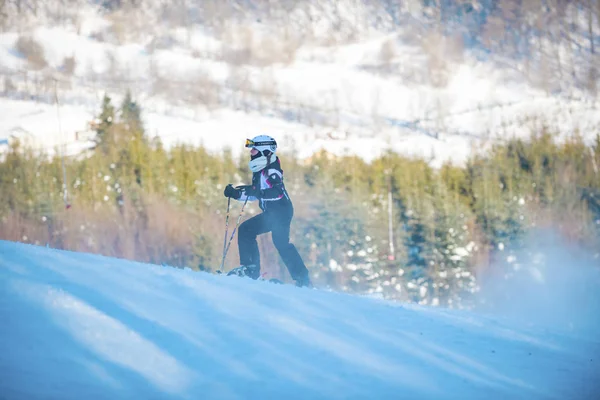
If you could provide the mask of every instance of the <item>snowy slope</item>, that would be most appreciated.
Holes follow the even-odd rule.
[[[3,322],[0,334],[0,399],[105,399],[128,398],[250,399],[591,399],[597,392],[600,375],[597,368],[600,343],[597,336],[533,326],[523,327],[505,319],[468,312],[402,305],[368,298],[228,277],[0,241],[0,317]]]
[[[426,158],[436,165],[449,161],[462,164],[475,149],[481,149],[499,139],[527,136],[542,125],[550,126],[559,140],[578,132],[590,144],[600,128],[600,100],[587,98],[576,90],[565,95],[549,95],[489,63],[482,62],[467,54],[461,62],[448,61],[444,85],[432,86],[427,56],[422,49],[401,42],[398,34],[366,34],[359,42],[335,47],[323,47],[307,44],[301,45],[289,63],[275,62],[266,66],[228,64],[219,57],[227,44],[203,31],[200,26],[187,32],[177,29],[167,32],[172,44],[151,50],[152,36],[121,45],[99,40],[97,36],[109,32],[109,21],[91,9],[81,15],[81,27],[37,25],[26,32],[42,47],[48,67],[35,73],[17,48],[18,32],[3,32],[0,36],[0,139],[10,136],[29,139],[33,146],[48,149],[67,143],[68,153],[77,153],[86,143],[75,143],[76,132],[86,131],[89,123],[98,112],[105,90],[117,101],[129,88],[144,110],[144,122],[150,136],[160,136],[168,147],[176,142],[205,143],[209,149],[217,152],[225,148],[240,149],[240,140],[261,133],[272,134],[282,143],[301,143],[299,157],[304,158],[321,149],[340,155],[356,154],[369,161],[390,149],[405,154]],[[396,65],[392,73],[382,74],[381,50],[391,42],[390,65]],[[60,125],[54,105],[54,77],[60,81],[58,92],[61,108]],[[72,75],[62,74],[61,69],[65,59],[73,56],[76,64]],[[207,108],[202,95],[189,94],[197,87],[206,87],[213,102]],[[155,89],[162,84],[170,87],[163,92]]]

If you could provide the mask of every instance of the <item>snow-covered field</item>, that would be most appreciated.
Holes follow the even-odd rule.
[[[187,31],[176,29],[168,33],[173,43],[169,48],[149,49],[148,44],[152,37],[119,46],[96,38],[106,32],[111,23],[90,10],[82,15],[78,30],[71,26],[38,26],[28,33],[42,47],[48,67],[35,73],[25,57],[15,47],[20,34],[9,32],[0,34],[0,71],[7,79],[0,83],[0,138],[14,137],[25,138],[35,147],[51,150],[56,146],[65,144],[70,155],[85,147],[84,137],[90,121],[97,115],[105,91],[114,97],[117,105],[127,88],[142,105],[145,126],[150,136],[160,136],[168,146],[178,142],[201,144],[216,152],[231,147],[237,154],[245,137],[267,133],[277,138],[284,151],[293,151],[304,159],[322,148],[334,154],[357,154],[369,161],[388,149],[429,159],[435,166],[447,160],[462,164],[474,150],[482,149],[492,142],[516,136],[525,137],[542,125],[549,126],[559,139],[578,133],[590,143],[600,129],[600,102],[586,97],[575,89],[567,95],[550,95],[529,85],[510,71],[501,70],[466,53],[461,62],[449,60],[444,73],[446,84],[436,86],[428,83],[427,55],[420,49],[397,40],[397,35],[371,34],[359,42],[337,47],[301,46],[290,63],[277,62],[265,67],[229,64],[214,57],[226,45],[198,28]],[[207,107],[200,99],[196,104],[184,99],[198,87],[208,84],[206,97],[217,96],[218,102]],[[381,52],[386,45],[391,53],[386,63],[396,66],[394,74],[382,74]],[[58,72],[68,57],[75,57],[73,76]],[[157,81],[170,86],[168,95],[156,91]],[[58,79],[59,111],[54,102],[54,78]]]
[[[399,304],[370,298],[210,274],[0,241],[0,399],[118,399],[122,398],[249,399],[592,399],[600,393],[600,342],[597,330],[574,330],[550,324],[518,323],[507,317]],[[569,311],[598,319],[596,311],[583,308]]]

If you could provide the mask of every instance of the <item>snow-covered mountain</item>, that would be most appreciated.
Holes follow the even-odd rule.
[[[119,399],[124,398],[231,399],[594,399],[600,393],[599,352],[598,330],[578,330],[556,324],[536,324],[536,315],[531,313],[528,324],[500,315],[399,304],[370,298],[210,274],[8,242],[0,240],[0,377],[0,397],[6,399]],[[584,306],[569,312],[597,320],[597,310]]]
[[[247,2],[247,10],[229,18],[231,23],[220,29],[205,26],[191,1],[187,25],[165,23],[167,9],[161,0],[149,2],[127,18],[120,12],[111,13],[89,1],[82,1],[75,10],[51,6],[36,20],[0,33],[0,114],[0,138],[17,137],[50,151],[62,144],[72,153],[84,148],[90,122],[99,111],[102,96],[107,91],[117,102],[128,88],[141,105],[148,135],[161,137],[167,146],[180,141],[203,145],[216,152],[230,146],[237,152],[243,139],[262,132],[277,136],[284,151],[294,151],[304,158],[323,148],[335,154],[357,154],[369,160],[389,149],[430,159],[435,165],[445,161],[463,162],[471,152],[493,142],[514,136],[525,136],[545,125],[560,139],[578,133],[591,142],[600,128],[600,103],[577,90],[551,95],[528,84],[510,69],[502,69],[468,51],[457,56],[451,52],[451,43],[439,42],[429,52],[405,39],[412,26],[394,31],[382,16],[375,25],[368,15],[377,15],[388,2],[378,2],[379,10],[370,9],[365,2],[347,0],[343,2],[306,2],[306,7],[297,6],[287,15],[272,15],[270,20],[257,18],[259,3]],[[353,41],[324,43],[331,23],[348,24],[354,19],[362,34]],[[311,20],[311,40],[294,31],[294,24]],[[289,21],[288,31],[273,33],[274,25],[270,21]]]

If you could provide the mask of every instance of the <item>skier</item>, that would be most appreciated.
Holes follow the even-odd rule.
[[[247,276],[257,280],[260,276],[260,256],[256,237],[262,233],[272,232],[272,239],[291,276],[295,281],[297,286],[311,286],[308,271],[296,248],[290,241],[290,226],[293,216],[294,209],[290,198],[284,186],[283,175],[279,159],[275,154],[277,147],[275,139],[266,135],[258,135],[251,140],[247,138],[245,147],[250,148],[250,156],[249,167],[252,172],[252,184],[234,187],[229,183],[224,190],[224,196],[243,201],[251,201],[258,200],[260,207],[263,212],[247,220],[239,226],[238,243],[240,259],[240,266],[230,271],[227,275]]]

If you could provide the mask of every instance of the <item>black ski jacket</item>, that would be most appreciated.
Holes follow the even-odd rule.
[[[253,173],[251,185],[245,187],[240,198],[237,200],[244,201],[253,201],[258,200],[261,210],[265,211],[284,210],[288,210],[293,208],[291,200],[285,188],[283,180],[283,171],[281,168],[279,157],[261,171]]]

